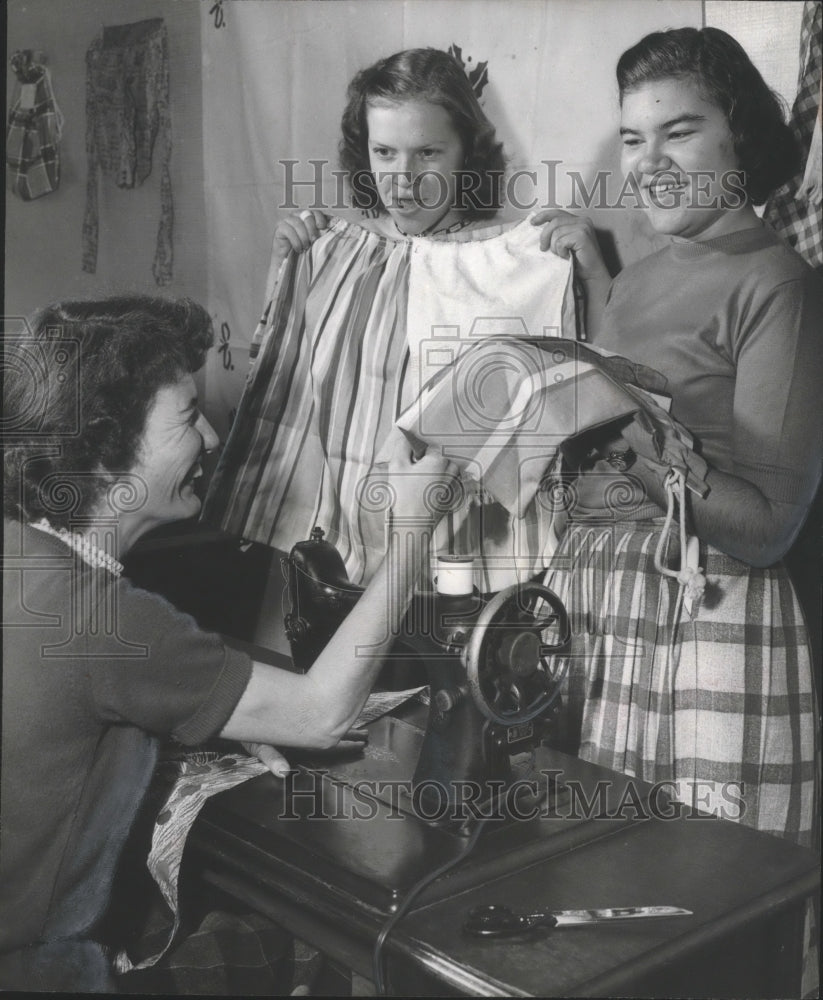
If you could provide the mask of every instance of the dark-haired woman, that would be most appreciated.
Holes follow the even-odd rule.
[[[584,626],[576,637],[569,689],[583,757],[666,787],[685,803],[812,847],[817,841],[820,780],[819,713],[807,631],[796,593],[781,561],[808,513],[821,474],[823,407],[823,286],[810,267],[762,223],[753,209],[794,172],[796,152],[778,102],[736,40],[720,30],[685,28],[649,35],[623,54],[616,68],[621,102],[622,166],[646,199],[647,218],[655,231],[674,237],[670,246],[626,268],[611,281],[589,223],[563,212],[541,213],[543,244],[564,257],[573,252],[586,288],[593,344],[648,364],[667,376],[672,413],[693,435],[695,448],[709,465],[706,495],[679,487],[631,422],[617,439],[603,440],[582,461],[569,498],[569,523],[548,579]],[[814,922],[808,921],[803,995],[816,983]],[[684,531],[667,530],[682,509]]]
[[[778,102],[737,42],[719,29],[687,29],[651,34],[623,54],[618,64],[624,173],[634,176],[652,228],[673,238],[671,245],[609,278],[589,222],[559,211],[540,214],[544,245],[565,256],[572,252],[587,286],[593,344],[649,364],[667,376],[672,414],[692,433],[696,449],[709,465],[706,495],[676,488],[631,422],[617,440],[601,441],[574,483],[570,521],[549,580],[591,626],[578,640],[572,688],[580,716],[580,755],[650,781],[666,782],[683,801],[810,846],[818,819],[818,715],[805,621],[781,560],[803,523],[820,478],[823,407],[823,288],[809,266],[760,221],[753,208],[794,171],[796,154]],[[686,511],[686,553],[674,531],[667,549],[656,558],[670,501]],[[707,579],[701,604],[698,585]]]
[[[334,746],[356,718],[379,669],[385,637],[397,626],[418,569],[405,551],[386,561],[359,603],[308,673],[299,675],[251,660],[160,598],[128,583],[119,560],[152,527],[196,515],[201,505],[193,487],[204,452],[217,445],[216,435],[199,409],[193,373],[201,367],[213,335],[208,313],[192,303],[132,297],[57,305],[44,310],[24,336],[7,338],[4,350],[4,541],[5,545],[2,764],[2,842],[0,846],[0,988],[8,990],[88,992],[116,990],[110,958],[101,942],[117,864],[153,773],[162,736],[190,747],[215,736],[270,745],[261,757],[275,773],[285,773],[287,764],[272,746]],[[428,520],[423,498],[427,485],[442,485],[443,459],[428,454],[413,466],[407,448],[398,443],[389,465],[394,516]],[[374,642],[374,656],[354,655],[355,644]],[[410,528],[424,544],[425,528]]]

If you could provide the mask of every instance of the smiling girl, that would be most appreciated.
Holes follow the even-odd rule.
[[[810,845],[818,813],[817,711],[808,640],[801,608],[781,560],[798,534],[821,478],[823,288],[809,266],[760,221],[754,208],[793,173],[796,153],[777,100],[737,42],[721,30],[684,28],[647,36],[621,56],[617,70],[621,101],[622,167],[645,197],[647,221],[655,231],[674,238],[668,247],[626,268],[612,282],[588,222],[559,211],[539,214],[544,244],[563,256],[574,253],[596,321],[591,332],[595,345],[648,364],[667,376],[672,415],[688,428],[709,468],[707,496],[683,495],[692,547],[707,580],[704,602],[687,614],[677,582],[654,567],[669,497],[657,462],[633,422],[582,461],[574,487],[576,503],[549,582],[565,598],[573,581],[597,571],[607,583],[592,596],[579,586],[574,597],[592,603],[575,609],[595,623],[591,634],[579,637],[573,687],[579,715],[581,756],[648,780],[669,782],[685,802]],[[630,512],[606,501],[616,488],[643,500]],[[674,541],[662,561],[670,569],[680,566],[680,545]]]
[[[703,602],[688,609],[678,580],[661,572],[657,558],[668,500],[663,471],[632,422],[580,464],[568,528],[546,582],[593,624],[588,634],[577,636],[571,683],[583,758],[667,786],[690,805],[808,845],[815,843],[819,812],[819,719],[806,625],[791,581],[781,561],[807,517],[821,475],[823,404],[823,286],[810,267],[759,220],[754,208],[794,173],[797,153],[777,100],[738,43],[721,30],[684,28],[647,36],[621,56],[617,69],[621,105],[622,169],[644,196],[647,221],[655,231],[672,237],[671,245],[609,277],[589,222],[562,212],[540,213],[543,245],[564,256],[573,253],[586,289],[594,344],[650,365],[667,376],[672,415],[688,428],[709,468],[706,497],[683,493],[692,550],[707,579]],[[682,565],[676,538],[662,552],[662,565],[670,571]],[[607,497],[642,497],[628,512]],[[606,581],[595,589],[577,584],[590,579]]]

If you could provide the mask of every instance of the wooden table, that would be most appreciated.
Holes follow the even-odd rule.
[[[696,816],[681,807],[676,818],[652,817],[651,787],[556,752],[540,749],[539,767],[561,772],[562,787],[543,817],[526,822],[488,822],[470,856],[423,891],[390,935],[385,946],[391,991],[401,995],[797,997],[803,902],[819,885],[819,862],[813,853],[725,820]],[[465,835],[426,823],[405,810],[405,799],[368,796],[360,782],[411,776],[421,740],[425,709],[419,706],[371,724],[367,754],[347,758],[333,755],[305,760],[290,791],[267,774],[211,799],[196,823],[187,850],[192,865],[209,885],[273,918],[350,969],[371,978],[373,945],[386,919],[420,877],[465,851]],[[470,937],[461,927],[467,910],[478,903],[504,902],[520,910],[672,903],[694,911],[691,917],[561,929],[495,941]],[[585,799],[598,803],[587,811]]]

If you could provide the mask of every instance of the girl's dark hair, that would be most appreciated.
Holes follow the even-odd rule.
[[[342,137],[339,148],[341,166],[348,174],[353,203],[360,208],[384,211],[369,164],[366,112],[371,101],[388,101],[423,100],[441,106],[447,111],[463,145],[465,160],[462,173],[471,175],[460,187],[460,205],[469,218],[492,217],[502,206],[505,163],[502,142],[497,141],[495,129],[483,111],[462,66],[448,53],[434,48],[421,48],[402,51],[379,61],[356,75],[348,86],[347,104],[342,117]]]
[[[799,167],[800,153],[792,133],[786,122],[781,100],[768,86],[739,43],[723,30],[709,27],[701,29],[687,27],[649,34],[620,56],[617,67],[617,80],[621,98],[644,83],[671,77],[692,77],[706,97],[723,111],[728,121],[744,178],[744,185],[750,202],[756,205],[764,203],[772,191],[790,179]]]
[[[44,516],[53,526],[68,527],[72,519],[90,515],[116,478],[134,467],[149,411],[158,390],[201,368],[213,339],[212,321],[204,308],[187,299],[175,301],[146,296],[121,296],[99,301],[67,302],[46,307],[37,314],[20,335],[6,338],[3,351],[4,401],[4,512],[15,519],[38,520]]]

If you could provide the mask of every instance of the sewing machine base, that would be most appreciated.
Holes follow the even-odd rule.
[[[540,788],[539,774],[517,772],[556,727],[560,703],[559,654],[568,652],[570,639],[568,614],[557,596],[534,580],[488,595],[463,590],[470,581],[460,578],[460,593],[445,593],[425,587],[414,596],[387,652],[380,646],[385,669],[412,673],[416,684],[427,684],[430,694],[427,724],[404,805],[428,823],[447,826],[467,835],[480,819],[495,819],[533,809],[552,794],[550,788]],[[297,669],[307,670],[363,595],[363,588],[350,584],[341,555],[316,527],[308,540],[298,542],[282,565],[288,584],[289,608],[283,622]],[[403,786],[391,785],[397,808]],[[355,656],[374,652],[365,647],[355,649]],[[418,673],[424,667],[425,681]]]
[[[278,864],[299,864],[309,853],[314,877],[337,886],[384,912],[390,912],[414,884],[435,868],[465,853],[467,832],[475,827],[458,820],[437,822],[421,815],[413,796],[412,773],[425,737],[428,707],[416,701],[369,724],[370,741],[363,751],[340,755],[340,751],[289,753],[294,772],[285,782],[266,774],[221,794],[204,807],[205,818],[215,811],[225,818],[226,830],[265,851],[270,849],[276,833]],[[535,811],[530,810],[525,796],[518,795],[519,816],[497,809],[485,825],[477,846],[447,881],[450,887],[482,877],[493,878],[510,867],[509,851],[518,851],[523,862],[559,852],[626,824],[627,817],[593,819],[575,807],[562,775],[557,776],[558,753],[538,747],[536,767],[550,772],[541,787],[551,789]]]

